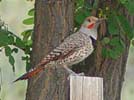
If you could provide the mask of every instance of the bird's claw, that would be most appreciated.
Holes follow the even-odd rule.
[[[78,76],[84,76],[85,75],[83,71],[82,73],[78,73]]]
[[[85,75],[84,72],[80,73],[78,73],[78,74],[74,72],[75,73],[71,73],[68,77],[67,79],[70,80],[70,76],[84,76]]]

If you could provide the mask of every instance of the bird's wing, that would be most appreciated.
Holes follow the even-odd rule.
[[[65,46],[61,45],[53,50],[53,51],[49,53],[46,57],[41,60],[41,62],[36,66],[43,66],[52,61],[54,61],[66,58],[67,57],[77,50],[76,48],[78,47],[73,46],[70,44],[66,45],[63,45]]]
[[[78,48],[77,43],[74,43],[74,39],[70,38],[68,38],[62,43],[60,44],[62,45],[60,45],[54,49],[53,50],[53,51],[49,53],[46,57],[42,59],[40,63],[33,69],[23,75],[14,81],[15,82],[19,80],[29,79],[30,78],[36,75],[45,69],[46,67],[45,65],[52,61],[57,61],[55,60],[63,59],[75,52],[77,49],[78,51]]]
[[[79,49],[81,45],[78,43],[76,39],[77,35],[78,34],[72,34],[72,35],[68,37],[58,46],[49,53],[46,57],[41,60],[41,62],[36,66],[43,66],[52,61],[57,61],[55,60],[63,59],[68,56],[72,54],[74,52]]]

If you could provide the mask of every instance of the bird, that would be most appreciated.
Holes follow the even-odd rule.
[[[65,39],[60,45],[55,48],[47,55],[32,69],[28,72],[23,75],[14,81],[15,82],[20,80],[24,80],[29,79],[34,76],[35,76],[41,72],[44,71],[48,64],[50,64],[54,62],[59,64],[63,66],[69,73],[69,74],[73,74],[76,73],[72,71],[69,67],[82,61],[88,57],[94,50],[93,42],[96,40],[97,40],[97,31],[99,24],[103,22],[106,19],[102,18],[98,18],[94,16],[88,16],[84,21],[81,26],[80,29],[66,38]]]

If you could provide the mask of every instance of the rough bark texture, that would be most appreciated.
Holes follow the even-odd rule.
[[[33,67],[47,54],[55,47],[68,35],[69,35],[69,31],[71,31],[73,27],[73,9],[74,5],[73,0],[36,0],[35,5],[36,12],[35,17],[35,28],[33,37],[34,41],[33,46],[33,51],[31,57],[31,63]],[[106,27],[105,23],[101,25],[100,29],[101,33],[105,33],[103,34],[99,35],[96,48],[94,53],[83,62],[80,64],[73,67],[73,71],[74,70],[79,73],[79,72],[83,72],[87,75],[94,76],[100,76],[104,78],[104,100],[120,100],[120,98],[121,90],[124,79],[124,75],[126,67],[126,64],[128,53],[130,43],[131,42],[126,39],[126,46],[125,50],[121,56],[116,60],[113,60],[108,58],[106,59],[102,58],[101,52],[102,46],[100,41],[102,38],[104,34],[106,34],[106,31],[104,30]],[[62,69],[47,68],[45,72],[41,73],[39,76],[33,78],[28,81],[28,87],[26,96],[26,100],[68,100],[69,96],[68,95],[68,89],[66,77],[67,77],[65,71]],[[112,0],[102,0],[98,0],[103,3],[106,1],[108,1],[110,7],[111,4],[112,6]],[[91,4],[96,0],[84,0]],[[128,14],[126,13],[125,13],[128,18],[132,23],[133,17],[130,18]],[[94,10],[92,14],[96,16],[96,11]]]
[[[31,64],[34,68],[34,65],[38,64],[41,59],[46,55],[64,39],[70,32],[73,27],[73,11],[74,5],[73,0],[36,0],[35,5],[35,25],[33,39],[33,51],[31,57]],[[48,68],[43,72],[39,75],[33,78],[28,81],[28,85],[26,97],[26,100],[68,100],[68,88],[67,74],[66,74],[64,69],[60,68],[58,68],[58,69],[54,67],[55,68]]]
[[[125,46],[125,49],[123,53],[119,58],[115,60],[108,58],[106,58],[104,59],[101,54],[102,46],[101,42],[100,41],[103,37],[106,33],[107,35],[105,28],[106,30],[106,23],[102,23],[99,30],[99,33],[104,33],[102,34],[97,34],[99,35],[96,47],[95,52],[84,61],[84,65],[83,63],[82,66],[78,66],[74,67],[74,70],[79,73],[81,71],[82,71],[87,74],[85,75],[94,76],[99,76],[104,78],[104,100],[121,100],[121,91],[124,79],[124,77],[126,66],[127,59],[129,50],[130,42],[126,37],[125,42],[126,42]],[[134,17],[129,15],[126,10],[122,9],[122,12],[123,10],[125,17],[126,15],[129,21],[130,19],[131,25],[134,25],[133,23],[134,21]],[[104,3],[106,3],[110,6],[116,6],[113,3],[115,2],[111,0],[106,0],[109,1]],[[104,2],[104,0],[99,0],[100,9],[103,6]],[[92,5],[94,1],[95,0],[84,0],[87,2],[91,4]],[[92,15],[97,15],[97,10],[94,10],[92,13]]]

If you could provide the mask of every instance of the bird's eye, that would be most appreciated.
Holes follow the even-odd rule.
[[[90,18],[89,20],[88,18],[88,22],[91,22]]]

